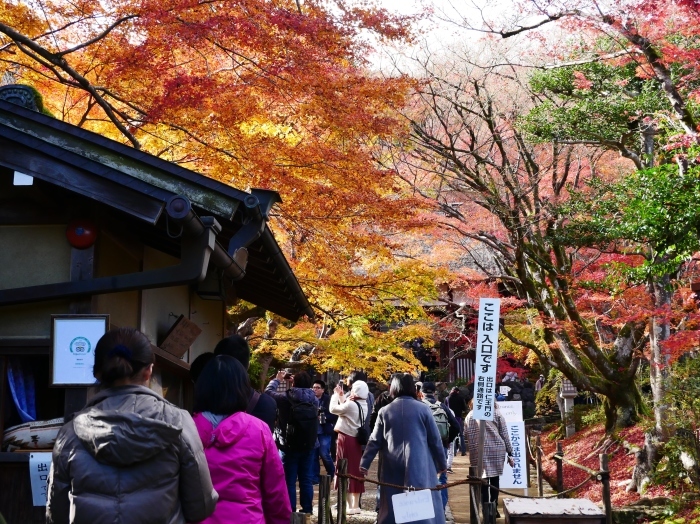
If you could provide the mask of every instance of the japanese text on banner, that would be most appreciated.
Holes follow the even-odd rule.
[[[498,339],[500,316],[500,299],[488,298],[480,298],[479,309],[475,370],[474,413],[473,418],[477,420],[493,420],[494,403],[495,399],[496,373],[498,349]]]

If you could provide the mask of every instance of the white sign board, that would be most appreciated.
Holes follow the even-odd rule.
[[[404,523],[430,519],[435,519],[435,514],[431,490],[425,490],[413,491],[401,493],[392,496],[392,503],[394,514],[396,524],[400,524]]]
[[[527,446],[524,422],[522,421],[507,421],[507,426],[513,453],[514,466],[511,468],[507,462],[507,457],[503,472],[500,478],[499,482],[501,488],[514,488],[527,489],[526,455],[527,453]]]
[[[96,380],[93,375],[94,357],[95,348],[99,339],[106,333],[109,323],[109,315],[53,315],[52,320],[52,368],[51,385],[58,386],[83,385],[87,386],[95,384]]]
[[[506,421],[507,422],[523,421],[522,401],[498,401],[497,403],[499,411]]]
[[[48,487],[48,482],[52,456],[52,452],[35,452],[30,454],[29,469],[32,497],[34,506],[45,506],[47,503]]]
[[[473,419],[478,420],[493,420],[493,416],[496,388],[496,376],[500,311],[500,299],[488,298],[480,298],[479,308],[475,370],[475,375],[473,405]]]

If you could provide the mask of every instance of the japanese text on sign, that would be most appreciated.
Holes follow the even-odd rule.
[[[500,316],[500,299],[488,298],[481,298],[479,305],[479,310],[476,353],[475,372],[474,413],[473,418],[477,420],[493,420],[493,416],[496,386],[496,369],[498,350],[498,339]]]
[[[525,440],[525,431],[524,422],[520,421],[508,421],[507,426],[513,454],[512,455],[514,464],[512,468],[507,463],[504,465],[503,474],[501,475],[499,484],[501,488],[527,488],[526,463],[526,454],[527,452]]]
[[[52,457],[52,452],[36,452],[30,454],[29,469],[33,503],[34,506],[45,506],[47,502],[48,481]]]

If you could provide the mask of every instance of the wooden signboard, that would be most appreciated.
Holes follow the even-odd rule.
[[[178,357],[182,357],[189,348],[201,333],[202,331],[195,323],[184,317],[184,315],[180,315],[168,332],[160,346],[160,348]]]

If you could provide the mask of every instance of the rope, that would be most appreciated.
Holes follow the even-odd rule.
[[[579,464],[568,459],[561,455],[555,454],[549,460],[559,460],[585,472],[592,476],[596,476],[600,473],[585,466]]]
[[[433,491],[438,491],[451,488],[459,485],[463,485],[467,484],[474,485],[478,484],[483,485],[487,485],[485,480],[469,476],[464,480],[457,481],[428,488],[419,488],[411,486],[405,486],[389,483],[349,474],[336,473],[336,477],[352,479],[362,482],[368,482],[380,486],[391,487],[402,491],[423,490],[427,489]],[[555,494],[543,496],[542,497],[521,495],[491,486],[490,487],[506,495],[518,498],[535,499],[542,499],[555,498],[577,490],[592,480],[596,480],[597,473],[595,473],[576,486],[561,492]]]
[[[582,482],[578,485],[572,488],[551,495],[541,496],[543,497],[535,496],[529,496],[521,495],[509,492],[508,491],[491,487],[494,489],[496,489],[501,493],[511,496],[521,498],[535,499],[550,498],[555,498],[577,490],[582,487],[587,483],[592,480],[596,480],[596,476],[592,476],[587,478]]]

